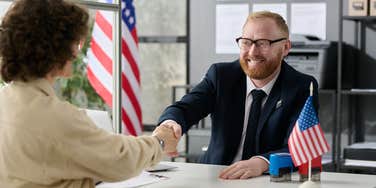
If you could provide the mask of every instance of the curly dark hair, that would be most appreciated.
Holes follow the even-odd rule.
[[[1,76],[4,82],[8,82],[15,80],[27,81],[44,77],[51,71],[62,69],[68,60],[73,60],[74,58],[72,47],[87,35],[89,15],[87,10],[70,1],[62,0],[16,0],[5,15],[0,26],[0,40]]]

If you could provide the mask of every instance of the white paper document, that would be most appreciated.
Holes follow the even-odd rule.
[[[149,167],[151,168],[146,169],[146,171],[151,172],[155,172],[168,171],[178,168],[175,166],[173,166],[165,164],[160,163],[156,165],[153,167]]]
[[[168,179],[168,177],[154,174],[146,172],[143,172],[138,176],[124,181],[111,183],[104,182],[96,186],[96,188],[127,188],[138,187],[140,186],[158,182],[163,180]]]
[[[109,132],[114,133],[114,130],[112,126],[112,122],[109,116],[108,112],[104,111],[97,110],[83,109],[87,112],[86,113],[91,119],[94,122],[96,126]]]
[[[239,53],[239,49],[235,41],[236,38],[241,36],[242,32],[242,28],[249,13],[249,8],[248,4],[217,4],[216,7],[216,54],[235,54]]]
[[[282,16],[285,20],[287,23],[287,4],[285,3],[264,3],[262,4],[254,3],[252,7],[252,12],[263,11],[268,11],[276,13]]]
[[[317,37],[322,40],[326,40],[326,3],[291,3],[291,33],[293,34],[312,35]]]

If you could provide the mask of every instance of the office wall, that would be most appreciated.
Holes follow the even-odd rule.
[[[292,3],[312,3],[325,2],[327,5],[327,15],[326,26],[327,30],[326,32],[327,40],[336,41],[338,40],[338,24],[339,18],[338,14],[339,8],[339,0],[287,0],[283,1],[277,0],[204,0],[206,1],[198,0],[190,0],[190,72],[189,70],[190,78],[189,82],[193,84],[199,82],[209,66],[216,62],[231,61],[239,57],[237,54],[216,54],[215,51],[215,13],[217,4],[225,4],[248,3],[251,10],[252,3],[286,3],[289,5]],[[343,37],[345,42],[355,45],[355,23],[352,21],[344,21]],[[376,42],[368,42],[366,45],[366,54],[375,59],[376,57]],[[374,30],[368,28],[366,31],[366,41],[376,41],[376,34]],[[343,11],[344,15],[347,15],[348,9],[348,0],[343,0]],[[288,20],[290,20],[290,6],[287,6]],[[369,82],[376,83],[376,77],[374,78],[370,78]],[[366,71],[369,71],[373,69],[362,68]]]
[[[252,3],[286,3],[289,5],[292,3],[321,2],[327,2],[327,17],[326,24],[327,30],[326,35],[328,40],[338,40],[338,0],[287,0],[283,1],[275,0],[207,0],[190,0],[190,73],[190,78],[189,82],[193,84],[199,82],[210,65],[217,62],[230,61],[234,60],[238,58],[238,54],[216,54],[215,51],[215,24],[216,20],[215,16],[216,12],[216,4],[225,4],[248,3],[250,8],[252,8]],[[288,19],[289,19],[290,6],[287,5]]]
[[[232,61],[238,58],[238,54],[215,54],[215,40],[216,36],[215,25],[216,21],[215,17],[217,4],[228,4],[245,3],[249,4],[250,10],[252,7],[252,3],[287,3],[287,9],[288,23],[290,20],[290,3],[311,3],[324,2],[327,4],[326,33],[327,40],[338,41],[338,22],[340,21],[339,14],[339,4],[340,0],[287,0],[283,1],[277,0],[190,0],[190,68],[189,73],[190,75],[189,84],[195,84],[199,82],[211,64],[218,62],[228,61]],[[358,75],[358,86],[365,88],[376,88],[376,77],[373,72],[376,72],[376,64],[374,59],[376,59],[376,42],[376,36],[375,29],[366,28],[366,36],[365,51],[368,57],[374,61],[368,62],[360,61],[354,62],[357,67],[356,71]],[[359,125],[354,125],[362,127],[366,133],[376,134],[376,116],[373,115],[376,113],[376,96],[370,96],[366,97],[355,97],[358,103],[356,107],[359,114]],[[356,27],[354,21],[343,21],[343,38],[345,42],[350,44],[355,45],[356,31]],[[319,101],[322,103],[320,111],[327,116],[321,119],[330,123],[335,114],[331,112],[332,107],[330,103],[332,102],[330,96],[320,96],[323,101]],[[345,113],[342,121],[346,121],[345,118],[348,114],[350,109],[348,104],[344,104],[342,109]],[[347,16],[348,8],[348,0],[343,0],[343,13]],[[342,129],[346,129],[346,124],[345,122]],[[348,97],[344,97],[344,101],[348,101]],[[371,140],[376,139],[376,137],[372,137]]]

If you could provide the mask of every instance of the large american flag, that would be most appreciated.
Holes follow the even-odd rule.
[[[142,118],[140,100],[140,75],[139,66],[140,60],[138,50],[138,41],[136,27],[135,9],[133,5],[133,0],[122,0],[121,13],[122,11],[122,37],[121,41],[122,45],[122,49],[121,53],[122,57],[122,73],[121,108],[123,133],[130,135],[140,135],[142,132]],[[88,80],[96,91],[104,100],[107,105],[112,106],[112,100],[113,84],[112,79],[113,47],[112,25],[114,13],[109,11],[97,11],[91,39],[91,47],[88,52],[88,63],[87,72]],[[111,0],[107,0],[106,2],[111,3]]]
[[[288,141],[288,145],[291,156],[295,166],[299,166],[321,155],[329,150],[329,146],[324,136],[324,134],[320,126],[313,104],[313,100],[312,96],[309,96],[292,131],[289,137]]]

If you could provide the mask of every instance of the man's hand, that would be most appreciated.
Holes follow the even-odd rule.
[[[180,125],[176,122],[172,120],[167,120],[163,121],[160,125],[161,126],[169,128],[173,130],[175,138],[179,140],[178,141],[180,140],[182,134],[182,130]],[[178,156],[178,152],[176,151],[174,152],[168,152],[167,155],[171,157],[175,157]]]
[[[165,127],[166,126],[159,126],[153,131],[152,136],[156,136],[159,140],[160,139],[164,141],[164,152],[169,155],[169,153],[177,153],[177,145],[179,140],[176,138],[174,134],[173,129]]]
[[[260,158],[254,157],[248,160],[239,161],[231,165],[220,172],[219,178],[224,179],[245,179],[259,176],[268,169],[269,166],[267,162]]]

